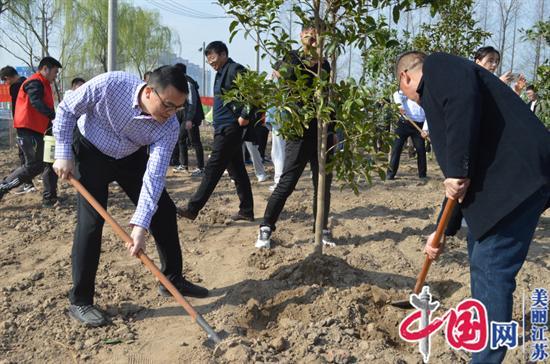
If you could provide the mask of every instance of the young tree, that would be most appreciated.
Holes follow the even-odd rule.
[[[238,79],[235,91],[227,94],[225,99],[258,106],[264,110],[273,107],[277,110],[276,117],[283,135],[288,138],[301,136],[311,120],[317,119],[319,174],[316,223],[315,230],[316,254],[322,254],[322,226],[324,210],[324,191],[326,179],[327,134],[329,123],[335,123],[346,135],[343,152],[335,154],[331,166],[337,177],[344,180],[357,192],[357,177],[361,176],[370,181],[373,171],[384,176],[384,153],[379,153],[376,148],[379,132],[376,124],[369,116],[379,112],[380,106],[387,102],[378,98],[366,84],[357,84],[352,79],[335,83],[335,76],[327,77],[321,67],[323,58],[329,59],[334,66],[337,55],[350,46],[362,49],[368,43],[372,46],[392,47],[399,43],[390,39],[387,24],[376,20],[370,13],[377,8],[390,7],[395,21],[399,20],[400,12],[415,5],[431,5],[433,11],[448,0],[294,0],[291,7],[299,23],[312,23],[318,35],[313,56],[317,68],[312,86],[305,84],[305,74],[295,73],[296,82],[284,76],[276,83],[265,82],[265,74],[260,75],[250,72]],[[288,33],[280,21],[280,11],[285,4],[285,0],[259,0],[252,2],[236,0],[218,0],[227,13],[237,19],[230,24],[231,40],[240,30],[252,35],[251,29],[261,32],[260,42],[264,57],[268,56],[275,61],[285,59],[291,50],[292,44]]]

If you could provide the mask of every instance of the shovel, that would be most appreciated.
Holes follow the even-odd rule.
[[[422,134],[423,130],[413,121],[405,115],[404,114],[399,116],[403,117],[406,120],[421,134]],[[431,144],[431,140],[429,136],[427,136],[426,138]]]
[[[217,344],[221,342],[220,338],[204,319],[186,300],[177,289],[159,269],[154,263],[144,252],[140,250],[137,256],[141,261],[155,276],[173,296],[175,299],[198,325],[206,332],[209,338]],[[133,243],[132,239],[126,232],[85,188],[82,184],[71,175],[68,180],[77,190],[95,209],[112,228],[119,237],[124,241],[128,243]]]
[[[435,248],[439,248],[441,239],[447,226],[453,210],[456,204],[456,200],[448,198],[440,220],[438,224],[434,238],[432,241],[432,246]],[[413,292],[415,294],[419,294],[421,291],[430,267],[433,260],[426,255],[422,269],[418,276]],[[412,309],[413,307],[409,301],[410,300],[404,300],[400,301],[395,301],[391,302],[391,305],[399,308],[406,309]]]

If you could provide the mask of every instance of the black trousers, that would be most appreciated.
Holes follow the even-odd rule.
[[[417,153],[417,157],[418,173],[419,177],[426,177],[427,169],[426,154],[425,143],[419,132],[407,121],[401,121],[401,119],[395,132],[398,136],[393,143],[389,167],[388,174],[389,177],[394,177],[398,170],[403,147],[408,137],[410,136]],[[422,127],[422,123],[416,123],[421,129]]]
[[[313,203],[313,229],[315,225],[317,206],[317,197],[318,175],[319,169],[317,151],[317,136],[315,131],[308,131],[310,135],[305,135],[302,139],[286,141],[284,167],[279,182],[268,201],[261,226],[268,226],[274,231],[276,227],[276,223],[288,197],[292,194],[299,179],[302,174],[307,163],[309,162],[312,174],[312,178],[314,190]],[[330,209],[330,201],[331,195],[330,191],[332,180],[332,174],[327,174],[324,193],[325,197],[325,212],[323,218],[323,228],[326,229],[328,225],[328,216]],[[332,136],[329,136],[328,145],[329,149],[333,144]],[[327,157],[330,158],[331,151]]]
[[[148,158],[145,147],[127,157],[117,160],[102,153],[79,133],[77,128],[73,148],[75,156],[77,177],[82,184],[103,207],[107,208],[109,183],[113,181],[117,182],[135,205],[138,201]],[[95,289],[95,279],[100,257],[102,229],[105,221],[88,202],[79,194],[77,201],[77,222],[72,250],[72,268],[73,286],[70,292],[70,300],[72,304],[81,305],[93,304],[93,300]],[[161,271],[172,281],[181,277],[182,271],[182,259],[177,227],[176,206],[164,189],[159,200],[157,210],[150,223],[150,231],[155,240],[161,263]]]
[[[238,196],[240,200],[239,213],[248,216],[253,216],[253,198],[250,181],[243,161],[242,144],[244,130],[236,122],[215,132],[213,142],[211,155],[206,165],[201,183],[198,189],[191,198],[188,204],[188,210],[194,213],[198,213],[204,206],[210,197],[223,174],[226,168],[233,179],[234,179]]]
[[[259,122],[255,127],[256,143],[257,143],[259,152],[262,159],[265,159],[265,152],[267,144],[269,132],[269,129]]]
[[[43,194],[43,199],[53,199],[57,198],[57,174],[53,171],[52,164],[43,162],[44,145],[43,134],[37,132],[29,129],[21,128],[17,128],[17,140],[19,149],[23,155],[24,160],[24,164],[17,168],[2,182],[9,187],[9,189],[15,188],[24,183],[31,183],[33,178],[42,173],[43,185],[44,189]]]
[[[189,167],[188,148],[189,143],[194,148],[197,160],[197,166],[200,170],[204,168],[204,154],[202,142],[201,142],[199,126],[193,124],[192,128],[188,130],[185,126],[185,122],[180,125],[180,132],[178,141],[179,155],[179,164]]]

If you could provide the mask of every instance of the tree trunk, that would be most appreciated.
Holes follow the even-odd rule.
[[[315,93],[315,101],[318,105],[317,112],[317,146],[318,168],[319,166],[318,177],[315,224],[315,244],[314,255],[322,255],[323,251],[322,235],[323,225],[323,218],[326,206],[325,207],[324,193],[326,181],[326,143],[328,126],[326,122],[322,117],[321,108],[323,104],[324,93],[322,89],[317,89]],[[321,77],[322,70],[324,43],[324,37],[318,35],[317,54],[317,77]],[[315,25],[318,34],[321,35],[320,2],[320,0],[314,0],[313,2]]]

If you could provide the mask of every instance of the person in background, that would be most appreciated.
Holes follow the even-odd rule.
[[[57,201],[57,177],[50,164],[43,162],[44,146],[44,135],[51,127],[51,121],[55,118],[54,101],[51,84],[56,78],[61,65],[57,60],[51,57],[45,57],[40,61],[37,72],[31,76],[23,83],[17,97],[14,124],[17,134],[17,142],[24,155],[25,163],[6,177],[0,185],[0,200],[10,190],[16,188],[25,183],[31,183],[32,179],[42,172],[43,186],[44,186],[42,207],[53,207]]]
[[[201,177],[204,173],[204,152],[200,134],[200,126],[205,117],[202,104],[200,99],[198,83],[186,73],[187,69],[186,65],[182,63],[178,63],[174,66],[179,68],[186,76],[188,82],[189,94],[186,105],[184,109],[175,113],[180,123],[180,131],[176,153],[180,153],[177,159],[179,163],[173,170],[175,172],[187,171],[189,163],[188,159],[188,144],[191,144],[194,148],[197,161],[197,168],[191,174],[192,177]]]
[[[254,131],[256,136],[256,140],[259,152],[263,163],[270,163],[271,161],[267,157],[265,153],[269,136],[269,130],[266,125],[265,118],[262,114],[261,120],[254,124]]]
[[[245,136],[243,146],[243,159],[246,151],[247,151],[252,161],[254,172],[258,182],[260,183],[264,182],[269,179],[269,175],[266,172],[263,163],[263,159],[259,150],[259,141],[260,135],[258,135],[258,130],[257,124],[261,123],[261,114],[256,113],[252,116],[250,121],[252,124],[248,129],[247,133]],[[261,126],[261,128],[266,128]]]
[[[491,46],[486,46],[478,49],[474,55],[474,59],[475,63],[486,69],[492,73],[495,73],[497,69],[501,59],[500,52]],[[508,71],[499,77],[502,81],[508,85],[510,85],[512,81],[516,81],[513,90],[519,95],[522,91],[526,84],[526,80],[523,74],[516,75],[511,72],[513,71]]]
[[[21,87],[26,78],[19,75],[16,69],[10,66],[4,66],[0,71],[0,79],[9,86],[9,91],[11,99],[11,107],[12,117],[16,116],[15,115],[16,103],[17,96]],[[24,183],[20,186],[14,190],[15,194],[22,194],[37,191],[32,181],[29,183]],[[20,166],[23,166],[25,164],[25,160],[23,151],[18,145],[18,154],[20,162]]]
[[[535,88],[534,85],[529,85],[526,89],[526,94],[528,99],[527,103],[530,109],[536,116],[540,118],[541,113],[543,112],[543,108],[540,102],[539,101],[537,93]]]
[[[319,169],[319,164],[317,151],[318,143],[317,119],[308,120],[308,125],[301,137],[286,140],[284,170],[277,185],[269,198],[255,244],[258,249],[271,249],[271,235],[275,231],[277,222],[287,200],[293,192],[307,164],[310,164],[313,186],[313,231],[315,227],[315,221],[317,217],[317,193]],[[318,58],[315,54],[318,38],[316,29],[312,22],[303,25],[300,35],[302,49],[290,51],[281,64],[281,80],[286,78],[296,81],[298,77],[303,77],[306,85],[312,88],[317,72],[320,65],[322,69],[321,77],[329,77],[331,70],[329,62],[325,59],[321,59],[321,66],[318,62]],[[327,173],[326,177],[324,195],[325,207],[322,225],[322,244],[329,246],[334,246],[331,232],[328,226],[328,217],[330,210],[330,205],[332,177],[332,173]],[[330,123],[327,139],[327,149],[331,148],[337,141],[334,132],[334,124]],[[331,157],[332,151],[327,153],[327,160]]]
[[[398,125],[395,131],[397,136],[392,147],[391,157],[387,174],[387,179],[391,180],[395,179],[398,169],[402,150],[407,138],[411,137],[416,153],[417,158],[418,174],[419,178],[425,179],[427,175],[427,167],[425,141],[428,135],[426,131],[419,132],[410,122],[414,122],[419,129],[423,129],[426,123],[426,119],[424,111],[418,104],[407,98],[401,91],[396,91],[393,96],[395,103],[399,105],[401,116],[398,121]]]
[[[266,120],[266,127],[270,129],[272,134],[272,140],[271,158],[274,168],[274,183],[269,187],[269,191],[273,192],[278,184],[284,168],[285,152],[285,141],[279,131],[280,127],[277,123],[275,117],[276,110],[273,108],[266,110],[265,122]],[[272,75],[272,80],[276,83],[281,74],[276,70],[280,66],[281,62],[276,63]]]
[[[214,137],[211,155],[206,165],[200,185],[188,202],[186,207],[178,209],[178,215],[191,220],[195,220],[201,209],[205,206],[226,169],[234,181],[240,202],[238,212],[230,217],[233,221],[241,220],[254,221],[253,198],[250,181],[244,164],[242,147],[244,137],[254,112],[250,107],[233,102],[229,103],[224,102],[221,96],[225,91],[234,87],[234,81],[239,73],[246,72],[246,68],[229,58],[226,44],[220,41],[215,41],[208,44],[204,52],[209,64],[216,72],[214,84],[214,98],[213,115]]]
[[[80,87],[86,82],[83,78],[77,77],[71,81],[71,88],[65,92],[64,97],[66,97],[68,96],[75,91]]]

